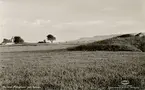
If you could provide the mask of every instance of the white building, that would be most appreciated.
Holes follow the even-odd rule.
[[[3,40],[2,45],[11,45],[16,44],[14,42],[14,38],[13,37],[10,39],[5,39]]]

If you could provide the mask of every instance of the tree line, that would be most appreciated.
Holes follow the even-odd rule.
[[[2,43],[11,43],[20,44],[24,43],[24,39],[23,39],[19,36],[15,36],[10,39],[6,39],[4,38]],[[46,37],[48,41],[50,41],[52,44],[55,39],[56,41],[56,37],[51,34],[48,34]],[[46,40],[42,40],[44,41],[40,41],[37,43],[46,43]]]

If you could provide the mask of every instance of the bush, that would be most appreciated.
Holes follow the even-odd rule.
[[[124,35],[116,36],[120,38],[132,37],[135,35],[130,34],[122,34]]]

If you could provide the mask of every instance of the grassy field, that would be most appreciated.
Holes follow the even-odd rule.
[[[31,51],[27,52],[1,52],[0,55],[0,84],[3,85],[7,86],[7,85],[11,86],[15,85],[20,86],[46,86],[53,90],[59,89],[64,90],[89,90],[99,88],[101,88],[105,90],[103,87],[119,85],[121,80],[125,78],[129,80],[132,85],[136,86],[140,85],[140,79],[142,79],[145,75],[145,53],[139,52],[114,52],[92,51],[86,51],[88,52],[80,51]]]
[[[4,45],[2,46],[1,44],[0,48],[0,52],[15,52],[30,51],[37,51],[52,50],[65,49],[69,47],[78,46],[75,44],[31,44],[33,45],[29,44],[31,45]]]

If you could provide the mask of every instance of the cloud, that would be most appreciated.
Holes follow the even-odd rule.
[[[69,22],[61,23],[51,26],[57,28],[62,28],[68,26],[79,26],[92,25],[97,25],[105,23],[105,21],[101,20],[98,20],[94,21],[83,21],[85,22],[81,21],[75,22]]]
[[[29,22],[25,20],[24,19],[24,24],[29,24]]]
[[[37,27],[41,27],[50,28],[51,24],[48,23],[51,23],[51,20],[39,19],[34,20],[32,21],[18,18],[2,18],[4,19],[0,19],[1,23],[0,21],[0,29],[5,29],[9,28],[9,29],[21,27],[28,28],[26,27],[32,28]]]
[[[47,24],[51,22],[51,20],[45,20],[41,19],[37,19],[33,21],[30,21],[24,20],[23,24],[24,22],[24,24],[35,25],[37,26]]]
[[[96,21],[91,21],[79,22],[71,22],[65,23],[63,24],[72,25],[88,25],[97,24],[101,24],[105,22],[102,20],[98,20]]]
[[[32,23],[33,25],[37,25],[46,24],[51,22],[51,20],[48,20],[38,19],[33,22]]]
[[[89,21],[88,24],[102,24],[106,22],[102,20],[98,20],[96,21]]]
[[[114,21],[114,24],[113,23],[111,27],[114,28],[114,30],[121,30],[122,32],[130,32],[133,31],[134,33],[135,31],[140,31],[140,30],[145,28],[145,26],[144,26],[144,22],[141,21],[138,21],[138,20],[119,20],[119,21]],[[112,29],[113,30],[113,29]]]
[[[138,22],[132,21],[117,21],[116,23],[120,25],[132,25]]]
[[[0,4],[3,4],[5,2],[0,0]]]
[[[114,27],[127,26],[135,26],[142,25],[142,22],[131,20],[122,20],[118,21],[114,22],[115,23],[111,26]]]
[[[115,11],[117,9],[112,7],[106,7],[108,8],[103,8],[102,11]]]

